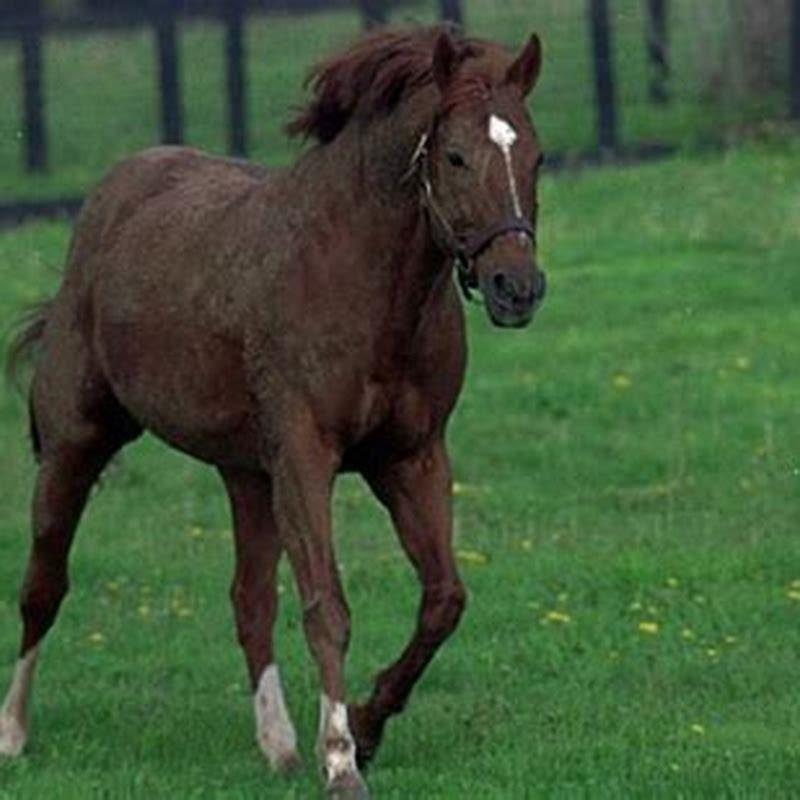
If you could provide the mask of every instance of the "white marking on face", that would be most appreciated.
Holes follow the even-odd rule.
[[[516,142],[518,137],[517,132],[509,122],[493,114],[490,116],[488,133],[490,140],[498,146],[502,152],[506,166],[514,209],[516,216],[522,218],[522,211],[512,165],[511,149]]]
[[[320,708],[320,724],[318,746],[318,752],[329,784],[341,776],[348,773],[357,774],[355,742],[349,730],[346,706],[342,703],[331,701],[326,695],[322,693]]]
[[[289,769],[299,761],[296,746],[296,734],[285,703],[277,665],[271,664],[263,671],[254,696],[254,706],[256,722],[256,737],[261,749],[267,757],[273,769],[280,770]]]
[[[25,656],[18,661],[7,696],[0,712],[0,756],[15,757],[21,754],[27,739],[27,710],[35,669],[38,652],[38,648],[32,648]]]

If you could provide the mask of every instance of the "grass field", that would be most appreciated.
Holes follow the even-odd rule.
[[[37,198],[84,193],[116,158],[157,143],[159,133],[156,65],[151,32],[141,31],[48,36],[45,49],[45,92],[50,145],[51,172],[44,176],[26,177],[22,171],[18,49],[14,40],[0,40],[0,85],[7,99],[0,120],[0,199]],[[613,0],[614,63],[619,101],[620,135],[623,143],[654,142],[697,146],[729,139],[742,124],[782,114],[789,101],[763,93],[747,103],[741,98],[714,101],[706,92],[699,63],[714,46],[698,26],[695,0],[671,0],[671,58],[673,102],[667,107],[652,106],[647,97],[644,3],[639,0]],[[541,34],[545,45],[545,68],[531,105],[548,152],[584,150],[596,146],[594,93],[585,0],[464,0],[469,32],[519,47],[534,28]],[[358,15],[342,11],[323,15],[276,16],[254,19],[247,32],[249,120],[252,157],[269,164],[282,163],[297,151],[281,133],[291,109],[303,100],[302,80],[310,65],[329,51],[353,39],[361,29]],[[187,142],[217,152],[226,149],[223,52],[223,27],[205,22],[182,24],[180,42]],[[432,0],[420,0],[408,11],[398,12],[393,21],[433,22],[438,4]],[[728,0],[705,0],[719,12],[707,11],[724,31]]]
[[[492,330],[479,307],[469,309],[471,361],[467,386],[452,425],[459,559],[472,598],[463,624],[424,678],[405,714],[393,723],[369,778],[376,798],[775,798],[796,796],[800,780],[800,376],[800,194],[800,144],[778,143],[706,159],[684,157],[641,168],[613,169],[544,180],[541,243],[551,279],[551,293],[534,327],[521,333]],[[33,709],[34,733],[28,757],[0,767],[0,798],[310,798],[319,794],[312,754],[317,708],[316,681],[301,634],[295,592],[285,571],[279,655],[306,757],[305,772],[290,782],[269,775],[253,742],[250,703],[227,600],[231,553],[227,506],[216,475],[150,440],[128,450],[94,498],[80,532],[73,560],[73,591],[45,651]],[[384,518],[355,477],[340,482],[336,508],[338,546],[355,624],[348,673],[352,693],[363,696],[374,673],[399,651],[412,626],[418,589]],[[5,390],[0,395],[0,671],[4,682],[15,663],[18,629],[15,594],[27,547],[27,507],[33,468],[27,448],[22,400]],[[28,226],[0,236],[0,320],[9,321],[26,302],[55,288],[69,232],[66,225]]]

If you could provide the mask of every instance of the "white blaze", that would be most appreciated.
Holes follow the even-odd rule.
[[[38,652],[38,648],[33,648],[17,663],[11,685],[0,713],[0,756],[14,757],[21,754],[27,739],[27,709]]]
[[[490,139],[501,149],[506,166],[515,213],[518,217],[522,217],[522,211],[512,166],[511,149],[519,136],[511,124],[505,120],[495,115],[490,116],[488,134]]]
[[[277,665],[271,663],[262,673],[254,698],[254,706],[256,722],[256,734],[259,745],[273,768],[278,770],[290,767],[298,760],[296,745],[296,734],[287,710],[284,698]]]

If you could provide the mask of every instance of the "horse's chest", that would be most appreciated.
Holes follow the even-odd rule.
[[[349,438],[345,448],[345,462],[356,468],[361,461],[373,462],[419,449],[430,439],[441,425],[436,409],[436,404],[421,387],[405,382],[397,384],[371,384],[365,388],[358,403],[354,404]]]

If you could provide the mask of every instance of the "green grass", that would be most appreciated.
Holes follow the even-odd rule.
[[[468,382],[452,424],[451,442],[457,485],[457,547],[471,599],[463,624],[424,677],[407,711],[392,724],[369,779],[377,798],[774,798],[795,796],[800,780],[800,697],[796,688],[800,644],[800,316],[800,200],[800,145],[788,142],[704,159],[684,157],[636,169],[612,169],[544,180],[541,243],[551,279],[551,293],[533,328],[519,333],[492,329],[479,306],[469,309],[471,356]],[[232,556],[226,500],[214,473],[148,439],[127,451],[94,498],[79,534],[73,560],[73,590],[44,653],[33,710],[34,733],[28,757],[0,768],[0,798],[316,797],[318,790],[312,755],[318,689],[301,633],[293,585],[286,571],[278,651],[308,766],[293,782],[269,775],[253,743],[250,704],[226,595]],[[337,542],[355,624],[347,677],[353,694],[364,695],[375,672],[399,651],[413,624],[418,588],[384,518],[356,478],[341,480],[336,501]],[[0,666],[7,677],[15,660],[18,631],[15,592],[27,550],[28,500],[33,473],[22,400],[8,392],[0,394]],[[39,224],[0,235],[0,319],[10,320],[26,302],[54,289],[69,233],[67,225]]]
[[[21,169],[21,104],[12,99],[18,97],[18,47],[12,40],[0,41],[0,87],[5,88],[7,113],[0,115],[0,198],[41,198],[84,193],[120,156],[157,143],[159,127],[154,47],[151,34],[142,30],[109,34],[48,36],[45,51],[45,91],[50,143],[51,172],[43,176],[27,177]],[[620,134],[624,144],[651,141],[694,146],[721,141],[746,122],[780,115],[788,102],[768,95],[749,102],[714,102],[704,95],[699,58],[709,45],[698,32],[694,0],[673,0],[671,45],[673,104],[660,109],[647,100],[644,4],[641,0],[616,0],[612,5],[614,24],[614,60],[619,100]],[[545,42],[545,67],[531,107],[547,151],[581,151],[595,146],[595,108],[588,31],[584,0],[537,0],[532,10],[530,0],[464,0],[469,31],[519,47],[534,28]],[[298,151],[280,132],[292,108],[303,101],[302,80],[310,65],[324,54],[356,37],[361,26],[354,12],[341,11],[322,15],[256,18],[248,28],[249,122],[252,157],[269,164],[283,163]],[[224,29],[208,22],[182,24],[180,39],[187,143],[217,152],[226,150],[223,54]],[[399,12],[394,20],[434,21],[435,0],[420,0],[410,11]],[[724,0],[713,0],[719,7],[720,25],[728,12]]]

